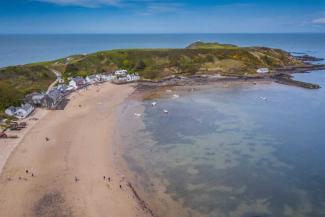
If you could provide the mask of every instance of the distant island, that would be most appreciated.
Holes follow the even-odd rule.
[[[198,41],[183,49],[126,49],[103,51],[91,54],[79,55],[75,55],[53,61],[36,63],[24,65],[13,66],[0,69],[0,107],[1,115],[8,106],[21,104],[25,96],[30,93],[35,92],[46,91],[50,84],[54,82],[57,78],[54,72],[59,72],[66,83],[70,78],[79,76],[84,77],[94,74],[103,73],[111,73],[119,69],[124,69],[131,73],[136,73],[140,76],[142,81],[157,82],[177,76],[185,77],[198,76],[206,76],[219,75],[224,77],[241,78],[241,79],[275,77],[281,83],[304,86],[308,88],[319,88],[319,86],[296,82],[293,83],[289,74],[293,72],[325,68],[324,65],[316,65],[305,62],[315,60],[316,59],[305,55],[298,57],[294,56],[288,52],[278,49],[263,47],[241,47],[229,44],[211,43],[206,43]]]

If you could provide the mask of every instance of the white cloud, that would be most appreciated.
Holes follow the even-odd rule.
[[[151,14],[162,13],[172,12],[177,10],[183,5],[175,3],[174,3],[169,0],[164,0],[156,2],[155,0],[34,0],[32,1],[36,1],[48,3],[64,6],[76,6],[92,8],[96,8],[104,6],[109,6],[124,7],[133,8],[139,6],[139,4],[142,4],[142,9],[143,10],[138,13],[149,15]]]
[[[325,18],[320,18],[312,20],[313,25],[314,24],[321,25],[325,25]]]
[[[146,6],[145,10],[139,12],[140,15],[149,15],[163,13],[168,13],[178,11],[182,8],[182,6],[181,4],[173,3],[151,3]]]
[[[37,1],[44,2],[61,5],[69,5],[87,7],[98,7],[108,5],[118,5],[120,2],[120,0],[35,0]]]

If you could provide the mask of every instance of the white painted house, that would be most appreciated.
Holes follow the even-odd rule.
[[[102,81],[110,81],[116,79],[116,76],[112,74],[99,74],[101,82]]]
[[[17,110],[17,108],[13,106],[8,107],[5,111],[5,115],[6,114],[9,116],[14,116]]]
[[[257,68],[257,73],[261,74],[265,74],[269,73],[269,69],[267,68],[259,68],[258,70]]]
[[[20,107],[15,108],[17,109],[14,115],[16,117],[20,119],[26,118],[27,117],[34,111],[34,107],[31,104],[27,103],[25,104],[24,104]]]
[[[100,77],[97,75],[90,75],[86,77],[86,82],[90,84],[94,84],[100,82]]]
[[[78,89],[84,87],[86,84],[86,80],[84,78],[80,77],[75,77],[71,79],[69,83],[69,86],[73,87],[74,89]]]
[[[127,70],[117,70],[117,72],[116,70],[114,74],[117,76],[125,76],[129,73],[128,72]]]
[[[128,82],[129,81],[136,81],[140,79],[140,76],[138,75],[132,74],[130,74],[126,76]]]

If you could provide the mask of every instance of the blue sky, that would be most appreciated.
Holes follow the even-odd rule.
[[[117,33],[242,33],[261,32],[265,33],[272,32],[325,32],[325,0],[225,0],[110,0],[7,0],[0,0],[0,33]]]

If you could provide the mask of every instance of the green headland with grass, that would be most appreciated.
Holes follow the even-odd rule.
[[[304,66],[303,62],[296,59],[287,52],[283,50],[263,47],[240,47],[235,45],[214,43],[196,42],[183,49],[130,49],[103,51],[85,55],[76,55],[54,61],[7,67],[0,69],[0,110],[2,113],[9,105],[19,105],[26,94],[36,91],[44,91],[55,80],[55,76],[50,69],[61,71],[63,79],[68,80],[69,77],[80,76],[84,77],[91,74],[111,72],[117,69],[126,69],[132,73],[138,73],[144,79],[155,80],[159,80],[172,75],[181,75],[186,76],[200,74],[218,74],[226,76],[249,76],[256,75],[256,68],[266,67],[272,70],[278,68],[290,66]]]

